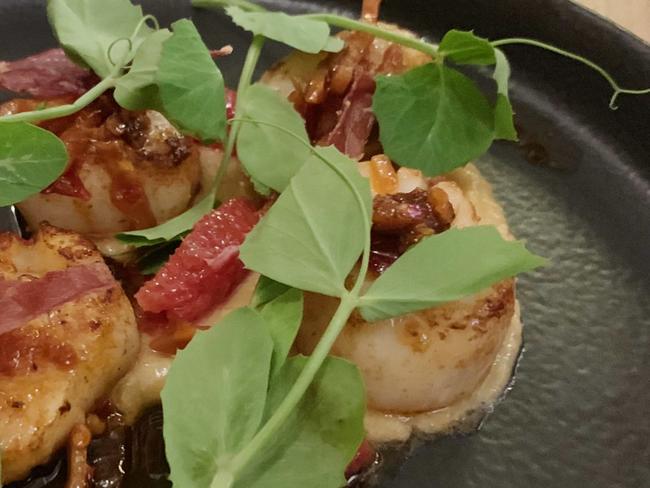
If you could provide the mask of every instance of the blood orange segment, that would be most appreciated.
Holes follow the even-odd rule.
[[[345,474],[346,479],[349,479],[367,469],[377,460],[377,453],[373,446],[366,440],[364,440],[358,449],[355,456],[346,469]]]
[[[226,112],[227,119],[229,120],[235,117],[235,111],[237,95],[236,91],[226,88],[225,90]]]
[[[247,199],[237,198],[228,201],[201,219],[159,272],[136,293],[136,298],[140,306],[146,312],[160,313],[165,312],[170,319],[193,322],[205,315],[226,299],[234,289],[245,277],[247,272],[239,258],[239,247],[247,234],[259,220],[259,214]]]

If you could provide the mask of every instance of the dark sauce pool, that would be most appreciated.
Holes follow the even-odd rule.
[[[106,433],[93,439],[88,449],[88,462],[93,468],[92,486],[96,488],[170,488],[173,484],[168,480],[169,466],[165,458],[163,434],[163,416],[161,406],[156,406],[146,411],[132,427],[123,426],[119,415],[108,417]],[[61,452],[52,462],[35,468],[26,480],[9,484],[4,488],[64,488],[67,480],[67,461],[65,452]],[[382,463],[382,454],[376,453],[373,460],[362,472],[351,477],[347,486],[361,488],[374,474]]]

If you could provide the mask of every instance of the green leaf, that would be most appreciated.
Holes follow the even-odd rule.
[[[373,109],[378,119],[380,130],[380,139],[387,154],[401,165],[422,170],[428,176],[435,176],[449,171],[484,153],[492,143],[494,136],[493,111],[488,102],[472,81],[457,71],[442,65],[427,64],[400,75],[377,77],[377,88],[373,100]]]
[[[298,487],[321,488],[339,488],[345,485],[344,472],[347,465],[352,459],[365,434],[363,423],[365,412],[365,392],[362,378],[356,366],[342,359],[328,357],[299,405],[275,437],[274,443],[264,450],[245,468],[241,478],[235,482],[234,488],[289,488]],[[268,419],[292,386],[305,365],[306,357],[294,357],[289,359],[271,385],[266,416]]]
[[[291,181],[288,187],[266,215],[248,235],[240,250],[240,256],[247,267],[275,280],[297,288],[333,296],[341,296],[347,292],[344,286],[344,281],[361,254],[365,242],[364,221],[371,218],[372,204],[368,180],[360,176],[355,163],[333,147],[315,148],[317,154],[329,162],[328,165],[318,157],[312,156]],[[364,207],[362,212],[356,194],[360,198]],[[345,216],[344,222],[333,216]]]
[[[242,122],[237,141],[238,156],[247,171],[255,181],[280,192],[284,191],[289,182],[311,155],[310,145],[303,118],[296,112],[291,103],[274,90],[261,84],[255,84],[248,88],[238,102],[238,108],[241,118],[251,120],[251,122]],[[252,121],[269,123],[274,125],[259,124]],[[280,126],[290,134],[273,126]]]
[[[253,185],[254,191],[259,194],[267,197],[271,195],[272,191],[272,189],[256,179],[248,174],[250,180]]]
[[[184,19],[172,24],[173,36],[164,42],[156,79],[164,115],[185,133],[195,136],[206,142],[221,140],[225,137],[226,119],[223,77],[213,61],[207,48],[201,39],[200,35],[191,21]]]
[[[328,40],[322,49],[324,51],[332,53],[336,53],[341,51],[345,46],[345,42],[341,39],[337,37],[330,36]]]
[[[303,295],[301,291],[294,288],[289,289],[264,305],[259,310],[261,315],[265,319],[274,344],[274,348],[272,360],[271,376],[272,378],[283,365],[288,356],[302,321],[303,311]]]
[[[446,33],[439,45],[439,53],[459,64],[490,65],[496,63],[495,54],[495,50],[488,40],[477,36],[470,31],[462,31],[453,29]]]
[[[497,96],[495,108],[495,134],[496,138],[514,141],[518,140],[517,132],[514,126],[513,117],[513,110],[509,98],[508,85],[510,74],[510,65],[504,53],[500,49],[495,49],[496,63],[493,75],[497,85]]]
[[[294,48],[307,53],[318,53],[326,48],[331,52],[336,52],[343,48],[343,43],[330,40],[330,28],[327,22],[288,15],[281,12],[260,12],[248,11],[236,6],[230,6],[225,9],[227,13],[238,26],[256,35],[261,35],[265,37],[288,45]],[[337,51],[331,51],[337,48]]]
[[[259,279],[250,304],[251,307],[256,308],[265,305],[291,289],[289,286],[262,275]]]
[[[360,311],[364,319],[371,321],[388,318],[450,302],[478,292],[497,282],[520,273],[532,270],[545,264],[545,259],[529,253],[521,242],[504,240],[493,226],[477,226],[460,229],[453,229],[425,239],[410,249],[380,276],[361,299]]]
[[[150,35],[137,52],[129,72],[117,81],[115,92],[115,98],[121,106],[130,110],[154,109],[160,111],[183,132],[200,138],[206,142],[224,138],[226,122],[223,78],[202,41],[193,24],[187,20],[182,20],[173,24],[174,34],[165,29]]]
[[[223,8],[229,6],[236,6],[241,8],[246,11],[252,11],[265,12],[266,10],[264,7],[248,0],[192,0],[192,6],[200,8]]]
[[[139,255],[137,259],[137,266],[140,273],[146,276],[156,274],[169,259],[170,255],[174,252],[181,242],[181,237],[158,245],[151,246],[144,248],[142,254]]]
[[[117,81],[114,96],[115,100],[123,107],[129,110],[140,110],[149,109],[162,110],[158,89],[156,82],[159,64],[163,51],[163,44],[173,35],[168,29],[161,29],[151,35],[145,40],[136,53],[129,72],[123,76]]]
[[[103,0],[99,1],[77,0],[48,0],[47,11],[50,23],[60,44],[71,58],[84,66],[90,67],[98,76],[105,78],[115,69],[108,55],[110,48],[112,60],[118,63],[126,60],[130,49],[134,52],[151,32],[150,28],[144,24],[135,32],[143,18],[141,6],[135,6],[128,0]],[[125,41],[115,42],[120,39],[131,39],[132,45]]]
[[[136,247],[149,246],[159,244],[177,239],[185,233],[191,230],[195,223],[206,214],[212,210],[214,202],[214,194],[212,191],[198,203],[183,213],[171,219],[160,225],[151,228],[120,233],[116,235],[119,240]]]
[[[171,367],[161,396],[165,418],[163,429],[166,445],[167,458],[171,467],[171,479],[176,486],[209,487],[219,464],[225,463],[251,439],[259,428],[265,409],[271,357],[273,344],[263,319],[257,312],[247,308],[236,310],[208,331],[199,331],[184,351],[179,352]]]
[[[64,143],[51,132],[30,124],[22,122],[14,123],[0,123],[0,206],[11,205],[39,192],[51,184],[63,173],[67,166],[68,156]]]

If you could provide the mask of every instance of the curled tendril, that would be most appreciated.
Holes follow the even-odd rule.
[[[114,48],[118,43],[123,42],[128,42],[128,51],[130,52],[133,48],[133,43],[132,39],[124,37],[126,38],[119,38],[113,41],[109,46],[107,52],[107,57],[110,63],[114,66],[118,65],[113,58],[112,52]]]
[[[609,105],[610,109],[615,110],[619,109],[617,103],[618,97],[622,94],[641,95],[646,94],[650,94],[650,88],[641,90],[637,90],[623,89],[617,86],[614,86],[614,92],[611,97]]]
[[[124,68],[129,69],[133,52],[134,40],[139,34],[142,28],[150,21],[152,24],[151,28],[158,31],[160,28],[159,22],[155,16],[149,14],[143,17],[138,23],[129,38],[120,38],[113,41],[108,48],[107,55],[108,60],[113,66],[117,66],[117,62],[114,60],[112,51],[117,44],[121,42],[128,42],[128,52],[129,54],[123,62]]]
[[[148,25],[147,22],[150,21],[152,22],[152,28],[156,31],[160,29],[159,23],[156,17],[150,14],[143,17],[137,25],[131,37],[134,37],[139,34],[140,31],[144,25]]]
[[[492,46],[496,47],[515,44],[521,44],[533,46],[547,50],[579,62],[591,68],[600,74],[609,84],[613,91],[609,104],[609,108],[616,111],[618,107],[616,103],[621,94],[639,95],[650,94],[650,88],[637,90],[621,88],[617,81],[601,66],[586,58],[540,41],[524,38],[509,38],[491,42]]]
[[[618,104],[617,106],[616,102],[621,92],[620,90],[616,90],[612,95],[609,104],[609,108],[612,110],[617,110],[618,108]]]

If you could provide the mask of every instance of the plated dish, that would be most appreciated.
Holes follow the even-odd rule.
[[[83,425],[85,414],[93,412],[89,403],[110,398],[113,411],[119,411],[129,423],[143,407],[157,400],[164,373],[171,366],[170,380],[163,396],[167,417],[168,454],[172,465],[172,480],[197,487],[206,481],[182,477],[197,476],[196,448],[213,456],[197,462],[215,487],[243,481],[234,478],[240,471],[256,480],[248,482],[268,486],[263,476],[296,476],[291,470],[256,470],[246,467],[215,467],[213,461],[219,457],[210,446],[232,440],[233,433],[206,432],[214,425],[227,430],[232,426],[251,443],[264,442],[265,425],[282,432],[281,414],[264,414],[264,406],[277,401],[289,427],[293,415],[311,399],[303,394],[277,392],[289,387],[299,369],[334,377],[317,379],[309,395],[339,408],[335,420],[345,425],[341,432],[328,432],[341,440],[323,468],[325,472],[303,474],[322,477],[334,487],[365,434],[374,442],[407,438],[413,427],[426,431],[445,429],[483,403],[489,405],[507,381],[518,349],[516,306],[511,282],[502,280],[541,262],[508,242],[510,237],[499,206],[492,199],[488,186],[471,165],[451,172],[431,167],[432,162],[463,166],[469,154],[434,153],[435,159],[413,154],[416,168],[434,176],[429,178],[404,164],[398,167],[376,147],[391,137],[373,135],[374,117],[368,106],[372,95],[366,73],[386,73],[378,88],[390,91],[384,102],[391,102],[402,94],[398,85],[409,75],[402,73],[411,67],[435,78],[425,53],[407,51],[361,34],[348,34],[346,47],[325,35],[317,49],[301,44],[307,41],[264,31],[304,50],[343,49],[339,54],[294,55],[272,70],[261,81],[277,91],[261,85],[239,86],[229,137],[213,137],[222,142],[217,147],[196,142],[224,132],[226,109],[208,105],[213,90],[202,92],[201,105],[210,115],[197,123],[196,109],[189,116],[175,96],[186,87],[177,74],[184,73],[176,64],[193,52],[176,55],[178,39],[197,40],[186,22],[177,25],[173,35],[153,29],[142,43],[142,52],[155,57],[156,38],[164,37],[157,74],[138,72],[137,56],[125,77],[134,73],[144,77],[116,87],[114,97],[132,107],[148,103],[167,112],[167,121],[157,112],[132,113],[102,95],[87,108],[43,124],[64,141],[71,160],[79,159],[81,168],[63,164],[67,171],[47,192],[17,201],[33,232],[43,219],[77,234],[44,226],[29,245],[7,236],[4,279],[11,288],[7,295],[15,303],[14,297],[28,296],[22,289],[32,289],[29,296],[51,296],[44,291],[63,290],[71,296],[58,297],[43,310],[31,310],[23,321],[4,324],[13,336],[9,348],[31,328],[61,330],[51,317],[80,310],[97,314],[89,318],[72,318],[76,323],[97,321],[103,333],[136,331],[132,319],[113,324],[109,318],[130,313],[119,287],[87,240],[92,240],[110,261],[128,296],[135,297],[141,339],[125,332],[113,345],[122,353],[116,357],[106,354],[111,349],[101,346],[102,354],[89,352],[88,345],[56,336],[56,355],[49,345],[27,344],[28,354],[19,353],[11,374],[49,384],[48,368],[33,370],[34,354],[43,352],[55,376],[64,376],[70,385],[70,412],[64,407],[43,445],[44,454],[3,448],[4,476],[23,476],[30,467],[49,458],[71,430],[69,423]],[[193,225],[183,219],[169,221],[169,217],[191,207],[191,221],[210,211],[216,190],[209,184],[223,152],[231,152],[237,127],[237,154],[220,180],[230,182],[219,187],[224,204],[197,222],[162,270],[140,288],[131,264],[137,261],[141,271],[149,272]],[[360,367],[363,384],[351,364],[326,358],[326,366],[293,355],[294,353],[310,354],[310,359],[328,352],[327,341],[313,349],[338,304],[324,295],[342,298],[350,319],[342,312],[335,325],[344,329],[338,340],[332,331],[323,336],[334,344],[333,354],[349,359]],[[444,260],[425,268],[424,263],[435,255],[432,250],[420,255],[425,246],[446,245],[470,267],[445,269]],[[83,365],[106,360],[109,367],[93,368],[99,376],[90,380],[100,393],[84,389],[77,395],[69,374],[78,378]],[[125,49],[111,39],[103,60],[84,52],[99,77]],[[491,59],[486,43],[466,33],[455,33],[457,41],[469,42],[474,62],[488,64]],[[512,249],[519,253],[513,261],[500,261],[472,279],[478,281],[453,283],[462,268],[463,279],[489,261],[490,252],[513,257]],[[463,145],[462,150],[476,151],[496,134],[471,123],[465,128],[475,146]],[[462,77],[457,89],[479,106],[470,110],[484,125],[487,103],[478,98]],[[182,411],[203,405],[214,422],[199,418],[197,425],[184,425]],[[448,272],[452,290],[440,288],[437,296],[429,293],[441,284],[427,281],[428,271]],[[410,45],[411,35],[373,24],[372,6],[367,5],[368,24]],[[279,442],[288,442],[271,451],[278,464],[295,445],[293,432]],[[236,254],[245,234],[254,228],[239,255],[249,269],[260,271],[266,276],[255,286],[255,275],[246,272]],[[239,24],[255,29],[256,14],[230,9]],[[369,235],[363,229],[372,215],[373,241],[367,246],[360,273],[355,265]],[[60,102],[37,102],[38,119],[48,111],[60,115]],[[190,447],[182,437],[201,424],[205,428],[205,443],[193,438]],[[307,422],[300,433],[308,436],[306,445],[324,455]],[[201,333],[170,363],[174,350],[182,348],[199,327],[221,324]],[[304,149],[306,140],[335,145],[341,151]],[[31,127],[11,126],[18,131],[13,137],[44,137]],[[427,296],[401,294],[423,279]],[[249,303],[253,293],[253,309],[243,309],[221,319],[228,309]],[[503,367],[486,396],[473,397]],[[352,162],[340,153],[363,160],[357,167],[366,180],[350,170]],[[283,90],[306,120],[308,129],[281,95]],[[79,283],[93,286],[63,287],[56,279],[77,283],[75,276],[80,273]],[[358,424],[366,409],[356,399],[367,397],[366,429]],[[19,397],[18,380],[7,381],[7,391]],[[375,109],[382,130],[381,97],[374,97]],[[218,86],[218,75],[208,70],[209,82],[199,86]],[[61,148],[49,135],[48,158]],[[330,225],[337,210],[348,226]],[[464,236],[473,236],[479,248],[465,248]],[[221,371],[233,371],[241,375],[230,384]],[[300,293],[279,283],[305,290],[303,320]],[[465,402],[456,417],[448,415],[451,406]],[[327,209],[328,223],[318,221],[318,209]],[[243,384],[253,389],[239,399],[237,389]],[[131,50],[139,35],[120,42]],[[495,225],[501,233],[477,227],[477,223]],[[458,81],[456,72],[440,68],[443,75]],[[66,63],[59,53],[50,53],[48,60]],[[58,345],[79,346],[88,357]],[[369,289],[366,296],[349,297],[347,293]],[[192,61],[210,59],[205,48]],[[36,401],[32,405],[54,411],[49,403]],[[91,427],[102,428],[102,418],[90,420]],[[243,460],[249,444],[226,449],[241,449]],[[98,300],[103,307],[88,307],[87,301]],[[200,366],[201,378],[187,372]],[[250,327],[246,338],[239,337],[244,326]],[[20,113],[10,101],[7,112]],[[442,305],[455,299],[473,295],[451,305]],[[315,207],[302,207],[312,198],[317,204]],[[140,231],[154,224],[164,224],[153,230]],[[319,412],[321,423],[331,411]],[[402,391],[396,391],[388,386],[399,383]],[[56,252],[52,259],[41,248]],[[120,231],[121,245],[112,238]],[[290,238],[303,240],[297,248]],[[366,447],[365,464],[372,460]],[[56,186],[66,185],[67,196]],[[229,358],[225,365],[211,362]],[[76,81],[88,75],[78,71]],[[141,246],[136,255],[129,246]],[[231,386],[234,394],[221,394]],[[420,102],[433,103],[426,95]],[[292,351],[293,335],[299,334]],[[254,60],[256,42],[249,58]],[[421,146],[429,152],[440,149]]]

